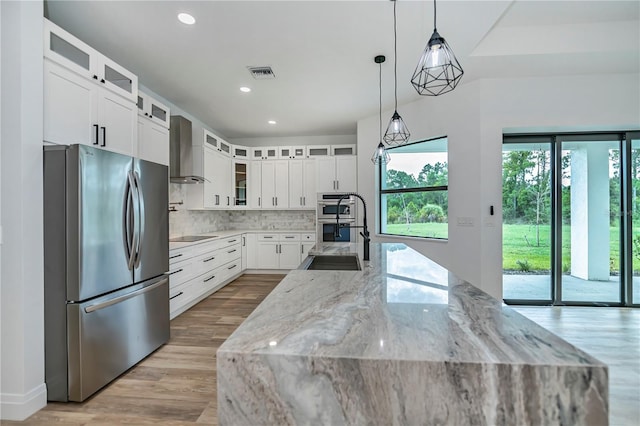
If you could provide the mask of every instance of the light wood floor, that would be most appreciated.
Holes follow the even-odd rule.
[[[588,307],[527,307],[519,306],[514,308],[520,313],[595,357],[609,366],[609,391],[610,425],[640,425],[640,309]]]
[[[284,275],[243,275],[175,319],[171,323],[171,337],[169,342],[84,403],[51,403],[24,422],[1,421],[2,425],[117,425],[121,424],[150,425],[160,425],[217,424],[216,401],[216,350],[282,279]]]
[[[220,345],[282,279],[283,275],[244,275],[172,321],[170,342],[87,401],[83,403],[51,403],[24,422],[1,421],[2,425],[114,425],[119,424],[152,425],[178,425],[199,424],[216,425],[216,373],[215,352]],[[515,307],[518,311],[609,365],[610,395],[610,425],[636,425],[640,416],[640,309],[567,307]]]

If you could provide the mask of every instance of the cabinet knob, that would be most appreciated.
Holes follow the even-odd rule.
[[[93,79],[97,80],[98,78],[98,76],[97,75],[93,75]]]
[[[100,81],[101,83],[105,83],[105,79],[101,79]]]

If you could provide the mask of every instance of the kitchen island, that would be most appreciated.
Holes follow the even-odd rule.
[[[295,424],[469,424],[490,425],[513,424],[608,424],[608,370],[607,366],[519,314],[470,284],[457,278],[444,268],[403,244],[371,244],[371,261],[361,263],[362,271],[292,271],[217,351],[218,417],[221,425]],[[359,251],[356,245],[320,244],[311,254],[345,254]]]

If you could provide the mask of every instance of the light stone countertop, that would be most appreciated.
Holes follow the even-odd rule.
[[[178,249],[214,241],[232,236],[240,235],[246,233],[257,233],[264,234],[262,233],[273,234],[296,233],[315,233],[315,230],[226,230],[222,231],[214,231],[202,234],[195,234],[199,236],[209,236],[210,238],[192,242],[169,242],[169,250]],[[173,238],[178,236],[174,236],[169,239]]]
[[[302,423],[348,423],[411,424],[415,422],[437,424],[468,424],[473,416],[480,416],[474,424],[606,423],[608,414],[608,373],[606,365],[521,315],[472,285],[457,278],[446,269],[403,244],[371,243],[371,262],[361,262],[363,271],[292,271],[217,350],[219,424]],[[361,245],[331,243],[317,245],[310,254],[345,254],[361,251]]]

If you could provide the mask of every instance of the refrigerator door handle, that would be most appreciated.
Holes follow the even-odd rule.
[[[126,300],[148,292],[164,284],[168,281],[168,278],[163,278],[163,279],[149,286],[143,288],[121,296],[115,298],[104,302],[88,306],[83,310],[87,313],[91,313],[105,308],[116,304]]]
[[[135,185],[135,190],[137,202],[137,209],[138,217],[136,218],[137,230],[138,237],[137,240],[137,246],[135,247],[135,251],[134,268],[139,267],[141,259],[141,251],[142,241],[144,238],[144,218],[145,214],[144,209],[144,201],[141,188],[140,178],[137,172],[135,170],[132,174],[134,179]]]
[[[133,211],[135,209],[134,204],[134,182],[130,170],[127,175],[128,180],[126,185],[125,194],[126,200],[125,204],[124,221],[125,239],[126,243],[125,246],[127,258],[128,269],[132,271],[135,258],[134,254],[135,240],[135,215]]]

